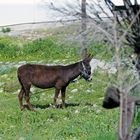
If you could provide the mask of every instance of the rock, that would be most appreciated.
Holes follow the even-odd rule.
[[[105,61],[101,61],[96,59],[92,59],[90,63],[91,67],[91,73],[95,72],[93,71],[95,70],[99,67],[100,68],[103,70],[105,70],[109,73],[115,74],[117,71],[117,70],[114,64],[109,62],[107,64]]]
[[[72,91],[71,89],[71,93],[75,93],[79,90],[77,89],[73,89]]]

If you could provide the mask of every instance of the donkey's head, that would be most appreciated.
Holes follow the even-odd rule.
[[[82,76],[85,80],[90,81],[92,80],[91,73],[91,67],[90,62],[92,58],[91,56],[88,56],[81,61],[81,66],[82,66],[80,70],[81,74],[81,78]]]

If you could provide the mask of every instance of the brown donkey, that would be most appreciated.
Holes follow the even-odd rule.
[[[19,81],[21,85],[21,89],[19,94],[18,96],[21,110],[25,109],[24,108],[23,101],[22,102],[23,96],[24,96],[28,106],[31,111],[33,111],[33,109],[31,105],[29,100],[29,96],[31,85],[44,89],[49,88],[55,88],[54,105],[56,108],[57,106],[57,101],[56,103],[59,94],[61,91],[62,104],[62,108],[66,107],[65,106],[65,94],[66,88],[72,80],[73,80],[80,75],[82,77],[86,80],[88,81],[91,80],[91,71],[90,60],[93,59],[89,56],[87,57],[81,61],[76,63],[64,66],[60,65],[54,66],[40,65],[26,64],[19,67],[17,73]]]

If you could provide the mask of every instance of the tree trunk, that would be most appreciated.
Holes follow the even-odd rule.
[[[82,54],[83,58],[87,56],[87,38],[85,32],[87,28],[87,23],[86,19],[87,21],[86,17],[87,19],[86,8],[86,0],[82,0],[81,3],[81,23],[82,37],[82,43],[81,41],[82,49]]]
[[[120,96],[120,117],[119,121],[120,119],[119,124],[119,140],[127,140],[128,131],[127,128],[127,94],[123,93],[121,93]]]

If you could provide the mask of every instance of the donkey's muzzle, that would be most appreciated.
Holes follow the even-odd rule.
[[[90,82],[91,80],[92,82],[92,76],[91,76],[86,80]]]

